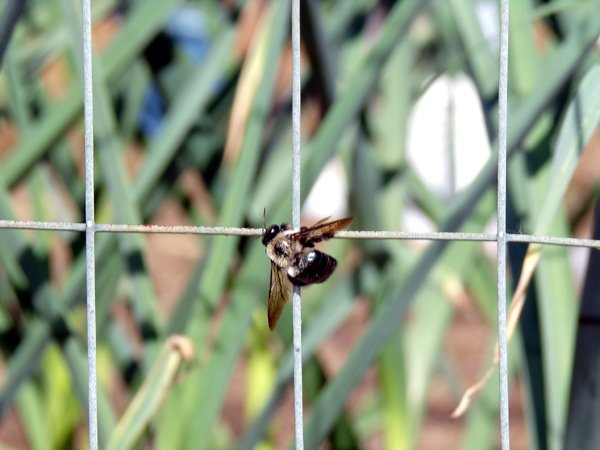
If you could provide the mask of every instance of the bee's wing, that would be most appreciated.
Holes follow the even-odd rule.
[[[268,321],[270,330],[274,330],[277,322],[283,310],[284,305],[291,294],[292,286],[285,272],[279,269],[277,265],[271,262],[270,287],[269,287],[268,310]]]
[[[313,241],[318,242],[322,240],[326,240],[332,238],[336,232],[348,226],[353,221],[353,217],[348,217],[334,221],[326,222],[327,218],[321,220],[311,227],[305,229],[292,234],[291,237],[296,240],[301,239],[307,242]]]
[[[331,217],[332,216],[328,216],[326,217],[321,219],[314,224],[310,227],[308,228],[318,228],[323,225],[327,223]]]

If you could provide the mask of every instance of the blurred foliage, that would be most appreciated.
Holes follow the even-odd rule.
[[[155,223],[262,227],[265,208],[268,222],[290,221],[291,131],[289,3],[280,1],[93,0],[96,222],[101,223]],[[291,445],[293,414],[289,391],[292,375],[290,307],[272,335],[265,322],[269,263],[258,240],[229,236],[157,236],[100,233],[96,235],[99,437],[101,448],[139,448],[146,444],[158,449],[277,448]],[[303,1],[302,6],[303,135],[302,194],[305,199],[328,161],[339,161],[348,180],[347,209],[355,218],[354,229],[399,230],[410,211],[418,210],[437,230],[482,232],[495,215],[495,162],[492,155],[468,187],[441,193],[429,185],[407,154],[408,120],[417,101],[440,79],[470,78],[476,90],[491,148],[495,151],[498,85],[496,19],[497,3],[489,0]],[[432,242],[422,247],[394,240],[366,241],[333,240],[326,247],[341,263],[329,282],[303,290],[305,381],[305,447],[312,449],[327,441],[332,448],[416,448],[430,442],[428,417],[441,384],[452,404],[441,406],[447,418],[471,379],[463,380],[461,365],[476,363],[481,374],[493,356],[496,299],[495,262],[478,242]],[[584,226],[596,199],[600,171],[586,160],[600,117],[598,53],[594,43],[600,33],[599,0],[511,1],[509,145],[509,231],[567,236]],[[18,422],[19,435],[3,445],[35,449],[84,448],[87,398],[84,234],[4,229],[0,231],[0,319],[1,347],[0,436],[8,436],[3,424]],[[84,222],[80,4],[71,0],[29,0],[11,38],[0,75],[0,219]],[[579,290],[564,247],[542,250],[510,356],[511,384],[520,387],[526,431],[513,431],[516,448],[561,449],[569,430],[583,429],[595,412],[573,416],[581,392],[571,386]],[[442,445],[468,449],[496,448],[498,428],[497,382],[490,381],[463,418],[446,425],[456,433]],[[464,313],[465,301],[485,326],[473,339],[483,341],[485,355],[449,356],[448,343]],[[525,247],[510,244],[511,274],[515,284],[524,265]],[[448,120],[448,153],[453,155],[453,122]],[[577,184],[580,168],[588,170]]]

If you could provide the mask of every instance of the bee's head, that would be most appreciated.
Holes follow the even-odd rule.
[[[265,226],[265,231],[262,238],[262,244],[266,246],[280,231],[280,227],[277,225],[272,225],[267,228]]]

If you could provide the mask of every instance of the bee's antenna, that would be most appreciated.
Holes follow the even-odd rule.
[[[266,228],[266,206],[263,210],[263,219],[264,229],[266,230],[267,226]]]

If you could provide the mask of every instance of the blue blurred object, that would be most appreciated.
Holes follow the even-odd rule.
[[[188,57],[192,63],[199,64],[204,60],[210,48],[210,42],[204,17],[198,9],[188,6],[177,8],[168,21],[164,36],[171,46],[175,47]],[[165,102],[156,84],[152,81],[146,90],[143,104],[138,122],[143,135],[150,137],[154,135],[160,127],[165,113]],[[161,69],[156,67],[151,67],[152,71]]]
[[[167,32],[193,62],[200,63],[205,58],[210,46],[204,17],[200,11],[190,6],[177,9],[170,19],[166,28]]]

